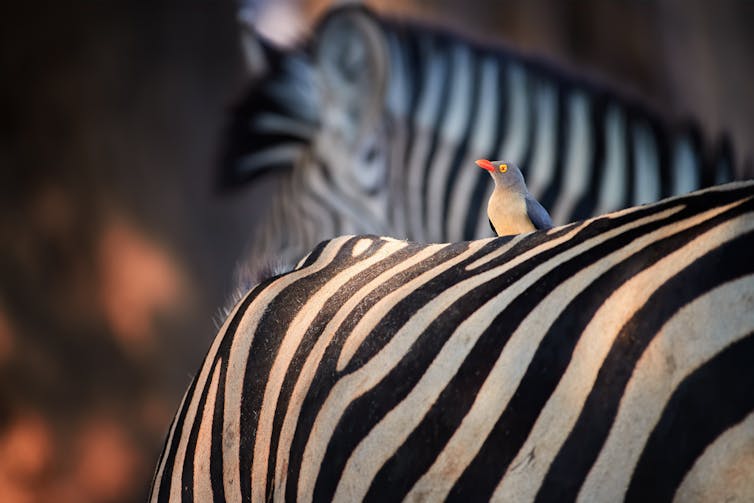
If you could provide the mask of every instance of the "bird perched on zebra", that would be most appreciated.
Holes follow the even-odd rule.
[[[492,229],[498,236],[517,234],[551,228],[553,225],[550,216],[543,206],[529,193],[522,174],[516,165],[510,163],[480,159],[475,162],[480,167],[488,171],[494,180],[495,188],[490,197],[487,208],[489,222]]]
[[[276,172],[279,183],[274,193],[265,192],[264,210],[249,241],[248,269],[253,272],[257,264],[279,259],[291,266],[321,240],[344,234],[380,234],[421,242],[448,242],[478,239],[489,235],[486,205],[492,190],[487,175],[468,166],[476,159],[515,159],[531,192],[559,225],[735,179],[733,150],[727,141],[712,148],[704,143],[698,126],[671,124],[642,103],[614,89],[501,46],[483,46],[463,37],[419,22],[385,18],[363,6],[351,4],[329,11],[312,31],[311,36],[290,47],[280,47],[262,38],[246,19],[243,23],[251,79],[248,94],[235,110],[229,129],[220,185],[234,188]]]
[[[754,186],[753,182],[726,185],[541,232],[502,238],[439,244],[423,244],[373,236],[344,236],[318,244],[291,272],[267,279],[251,288],[233,309],[217,335],[175,415],[154,480],[150,502],[273,501],[754,501],[754,365]]]

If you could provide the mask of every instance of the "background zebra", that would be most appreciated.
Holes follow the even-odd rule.
[[[445,32],[418,25],[380,19],[362,7],[351,6],[335,10],[322,21],[310,42],[283,54],[250,31],[245,39],[247,51],[256,79],[248,96],[236,111],[222,183],[233,186],[264,172],[284,173],[279,193],[271,200],[260,230],[252,239],[252,260],[283,256],[283,262],[293,262],[320,240],[341,234],[367,232],[426,242],[454,241],[490,236],[485,210],[492,184],[472,163],[477,158],[504,159],[519,163],[531,190],[560,224],[734,179],[732,151],[724,141],[713,151],[705,149],[694,126],[671,127],[638,102],[531,58],[525,58],[499,48],[490,49]]]
[[[321,243],[290,272],[258,284],[239,302],[219,332],[174,419],[154,480],[152,500],[317,500],[478,499],[562,501],[670,500],[750,500],[754,495],[754,366],[754,261],[754,182],[722,186],[542,232],[459,243],[427,245],[370,236],[343,237]]]

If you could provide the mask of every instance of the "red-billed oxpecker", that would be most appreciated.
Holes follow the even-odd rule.
[[[481,159],[475,162],[480,167],[488,171],[494,180],[495,188],[489,200],[487,210],[491,227],[498,236],[517,234],[543,229],[548,229],[553,226],[550,216],[543,206],[528,192],[523,176],[518,167],[511,163]]]

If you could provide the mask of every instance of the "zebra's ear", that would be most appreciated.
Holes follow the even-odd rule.
[[[270,63],[270,53],[273,49],[273,45],[264,39],[255,27],[256,14],[254,10],[249,7],[242,7],[238,12],[238,21],[240,28],[240,32],[241,46],[247,70],[252,79],[259,79],[268,72]]]
[[[380,118],[384,103],[388,77],[388,51],[386,39],[375,17],[364,8],[351,6],[335,10],[325,17],[318,27],[314,51],[314,58],[321,90],[323,119],[326,127],[337,127],[344,138],[355,141]]]

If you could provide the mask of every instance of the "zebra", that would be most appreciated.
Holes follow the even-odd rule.
[[[736,182],[542,231],[519,235],[442,244],[425,244],[369,235],[340,237],[320,243],[289,272],[261,281],[238,302],[218,333],[173,420],[153,481],[151,501],[416,500],[583,501],[725,501],[754,499],[754,260],[754,182]]]
[[[254,77],[248,95],[233,113],[220,180],[224,187],[236,187],[264,173],[281,173],[279,194],[265,203],[267,210],[251,243],[250,257],[263,262],[265,257],[280,257],[291,265],[321,240],[343,234],[372,233],[423,242],[459,241],[490,236],[485,209],[492,187],[484,173],[474,168],[475,158],[511,160],[520,166],[533,195],[549,210],[558,225],[735,179],[733,149],[725,138],[713,149],[704,147],[699,129],[691,123],[672,126],[637,99],[560,70],[537,58],[521,56],[503,48],[486,46],[440,29],[381,18],[364,7],[351,5],[333,10],[321,21],[312,38],[286,53],[248,30],[245,40]]]

